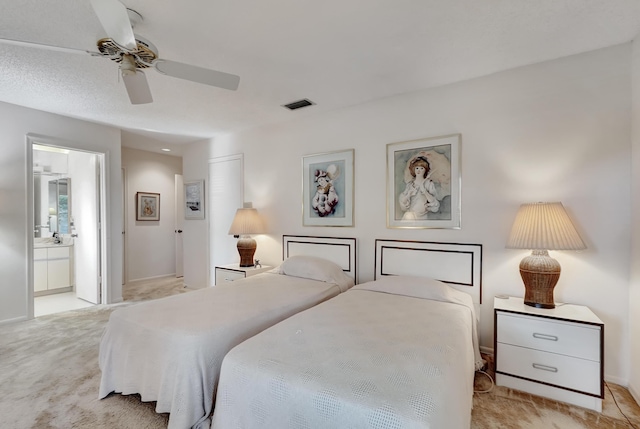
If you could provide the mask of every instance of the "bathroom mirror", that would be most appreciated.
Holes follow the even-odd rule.
[[[34,174],[34,213],[35,227],[34,229],[35,237],[50,237],[55,232],[62,234],[69,234],[71,230],[70,225],[71,214],[70,209],[71,182],[70,178],[52,174]]]
[[[57,232],[61,234],[69,234],[69,198],[70,178],[62,178],[60,179],[54,179],[49,181],[49,228],[51,232]]]

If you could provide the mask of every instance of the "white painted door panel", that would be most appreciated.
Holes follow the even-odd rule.
[[[237,240],[228,234],[229,230],[237,209],[243,207],[243,191],[244,187],[243,178],[243,155],[232,156],[212,159],[209,164],[209,188],[210,214],[209,219],[210,225],[209,286],[213,286],[215,282],[215,266],[223,265],[239,261],[239,256],[237,250]]]
[[[183,234],[184,222],[184,183],[182,175],[176,174],[175,177],[175,239],[176,265],[176,277],[179,278],[184,276]]]
[[[72,178],[71,184],[72,194],[72,214],[74,221],[74,228],[73,233],[78,235],[74,239],[74,249],[76,293],[77,297],[94,304],[100,303],[99,263],[100,259],[100,247],[98,223],[99,217],[99,205],[98,184],[99,178],[98,159],[97,155],[78,151],[70,151],[69,156],[69,171]]]

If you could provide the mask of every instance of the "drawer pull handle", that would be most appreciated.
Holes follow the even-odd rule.
[[[230,278],[225,278],[225,281],[231,282],[235,280]]]
[[[558,341],[559,338],[556,336],[544,334],[537,333],[533,333],[533,337],[539,339],[541,339],[553,341]]]
[[[543,365],[534,363],[532,364],[533,368],[556,373],[558,372],[558,369],[554,367]]]

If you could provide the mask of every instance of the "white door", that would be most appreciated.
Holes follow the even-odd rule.
[[[75,289],[77,297],[94,304],[101,303],[100,284],[100,244],[99,223],[100,203],[99,192],[99,162],[98,155],[79,151],[69,151],[69,169],[72,192],[71,196],[72,212],[74,223],[72,234],[77,235],[74,240]]]
[[[127,267],[126,262],[126,227],[127,199],[127,192],[126,171],[124,167],[122,169],[122,285],[124,286],[126,283],[126,271]]]
[[[184,276],[183,258],[183,246],[184,200],[184,195],[183,176],[176,173],[175,178],[175,230],[174,228],[175,241],[176,277],[179,278]]]
[[[217,158],[210,160],[209,169],[210,184],[209,188],[210,208],[210,240],[209,282],[212,287],[215,282],[215,266],[239,262],[239,255],[237,251],[237,240],[228,233],[237,209],[243,207],[243,155],[236,155],[232,156]]]

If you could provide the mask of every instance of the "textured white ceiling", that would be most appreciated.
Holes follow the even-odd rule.
[[[133,31],[157,45],[159,57],[240,75],[240,88],[234,92],[164,76],[152,70],[146,72],[155,103],[131,106],[115,64],[103,58],[0,44],[0,101],[112,125],[174,144],[196,140],[262,124],[288,120],[396,94],[437,86],[520,66],[632,41],[640,30],[640,1],[634,0],[214,0],[124,0],[124,5],[139,12],[145,18]],[[0,37],[96,51],[95,42],[105,34],[88,0],[0,0]],[[318,104],[292,113],[280,105],[306,97]]]

